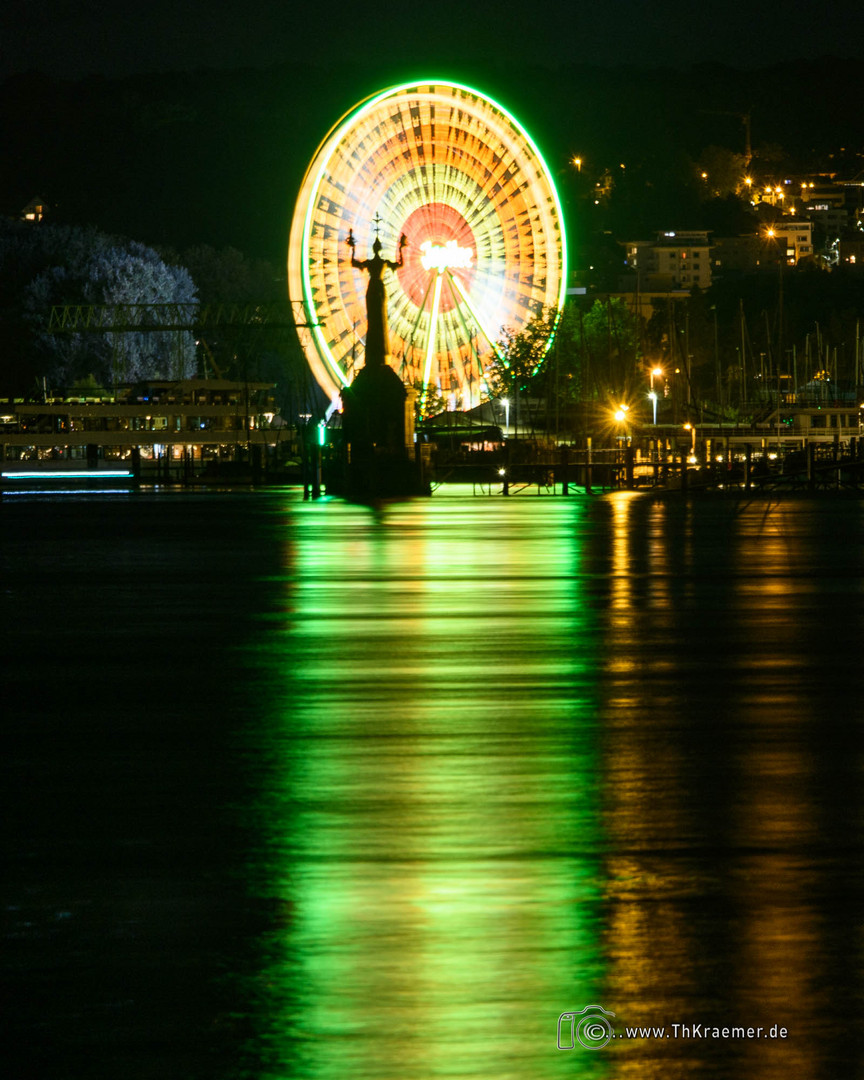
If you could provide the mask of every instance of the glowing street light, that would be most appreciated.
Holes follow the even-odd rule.
[[[582,162],[581,157],[573,156],[572,163],[576,168],[578,172],[581,172]]]
[[[655,366],[649,370],[649,377],[650,391],[648,395],[649,399],[652,403],[653,413],[653,423],[656,427],[657,421],[657,395],[655,391],[655,378],[661,378],[663,375],[663,370],[659,366]]]
[[[613,417],[617,424],[621,425],[615,441],[620,450],[630,445],[630,431],[628,421],[629,405],[620,402],[614,409]]]

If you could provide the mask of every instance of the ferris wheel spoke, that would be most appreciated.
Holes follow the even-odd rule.
[[[465,334],[465,339],[474,358],[480,378],[481,384],[486,387],[486,382],[482,359],[475,343],[476,334],[473,332],[466,319],[460,303],[460,297],[456,290],[456,286],[452,273],[448,270],[448,281],[453,299],[455,309]],[[470,393],[470,380],[466,377],[466,381]]]
[[[430,381],[432,364],[436,350],[438,313],[440,304],[442,276],[436,273],[435,280],[431,314],[430,315],[430,326],[424,371],[421,407],[425,407],[428,386]]]
[[[462,286],[458,279],[454,276],[450,275],[460,295],[464,301],[469,311],[483,334],[486,338],[499,361],[506,365],[506,360],[497,343],[485,325],[475,308],[468,293]]]
[[[469,392],[468,383],[469,373],[465,367],[463,330],[455,310],[451,309],[442,313],[439,321],[443,331],[443,342],[439,349],[439,356],[446,354],[448,373],[448,389],[452,395],[464,402],[466,396]]]
[[[417,311],[417,315],[412,328],[410,337],[407,343],[408,347],[413,353],[415,340],[426,305],[429,295],[433,288],[434,282],[431,277],[424,293],[423,299]]]

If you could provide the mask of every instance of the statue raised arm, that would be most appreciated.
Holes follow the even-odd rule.
[[[402,232],[397,251],[398,257],[397,261],[389,261],[385,260],[387,266],[394,271],[403,265],[403,250],[408,244],[406,235]]]
[[[357,269],[366,270],[380,278],[384,268],[386,267],[394,271],[403,265],[403,250],[408,244],[407,238],[404,233],[401,235],[398,247],[398,258],[395,262],[381,258],[380,253],[382,246],[380,239],[376,236],[373,246],[373,258],[366,260],[357,259],[355,254],[356,240],[353,235],[353,229],[350,228],[346,242],[351,249],[351,265]]]

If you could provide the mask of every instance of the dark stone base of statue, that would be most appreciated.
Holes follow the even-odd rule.
[[[390,455],[383,451],[353,460],[337,473],[329,471],[325,476],[325,488],[328,494],[336,495],[356,503],[373,504],[382,500],[406,498],[416,496],[428,496],[431,492],[429,482],[424,482],[420,465],[404,455]]]
[[[380,499],[429,494],[429,484],[424,482],[419,460],[415,460],[413,441],[413,404],[405,387],[394,370],[386,365],[361,368],[350,387],[343,388],[341,468],[332,470],[326,481],[327,492],[364,502]]]
[[[406,446],[406,408],[407,390],[394,370],[384,364],[379,366],[366,366],[359,371],[351,385],[342,390],[343,413],[342,426],[345,439],[357,453],[374,448],[404,453]]]

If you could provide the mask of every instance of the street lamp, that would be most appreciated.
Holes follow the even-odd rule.
[[[615,409],[613,416],[615,421],[619,426],[619,432],[616,437],[617,451],[619,455],[630,444],[628,425],[628,419],[629,405],[620,402]]]
[[[656,378],[661,378],[663,375],[663,370],[658,366],[654,366],[649,371],[649,379],[650,391],[648,396],[653,408],[653,423],[655,427],[657,423],[657,396],[654,383]]]

